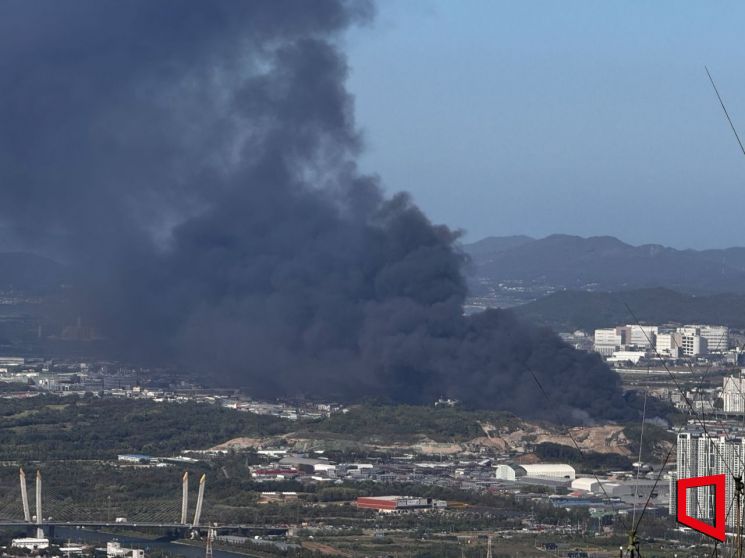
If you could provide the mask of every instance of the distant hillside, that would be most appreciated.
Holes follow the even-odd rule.
[[[732,292],[745,294],[745,248],[733,248],[721,250],[678,250],[658,245],[633,246],[609,236],[587,238],[565,235],[554,235],[541,239],[532,239],[528,237],[492,237],[462,247],[470,257],[469,278],[474,296],[485,296],[508,287],[514,291],[531,293],[523,301],[536,298],[535,293],[542,294],[559,290],[610,291],[662,287],[693,294],[707,294]]]
[[[54,287],[64,280],[65,268],[60,264],[48,258],[25,252],[0,252],[0,290],[35,291]]]
[[[706,296],[693,296],[661,288],[606,293],[573,291],[564,291],[555,293],[533,302],[512,309],[520,316],[560,331],[569,331],[577,329],[591,330],[596,328],[634,322],[626,306],[627,304],[642,323],[661,323],[668,322],[721,324],[740,329],[745,328],[745,295],[725,294]]]
[[[502,252],[506,250],[518,247],[536,240],[535,238],[523,235],[513,235],[515,236],[495,237],[487,237],[476,242],[466,245],[467,252],[471,255],[484,255],[488,257],[491,254]]]

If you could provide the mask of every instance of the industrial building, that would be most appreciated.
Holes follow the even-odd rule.
[[[500,480],[516,481],[526,479],[546,479],[562,481],[573,481],[576,477],[575,469],[571,466],[567,464],[540,464],[500,464],[495,467],[495,477]]]
[[[336,465],[327,459],[318,459],[292,455],[288,455],[281,458],[278,463],[282,467],[288,467],[296,469],[301,472],[310,474],[315,473],[331,473],[336,471]]]
[[[145,552],[141,549],[123,548],[120,542],[114,541],[112,542],[107,542],[106,551],[107,558],[145,558]]]
[[[446,501],[429,498],[423,498],[407,496],[379,496],[377,497],[357,497],[356,504],[358,508],[368,509],[372,509],[383,512],[391,512],[426,509],[444,509],[448,506]]]
[[[632,504],[645,503],[648,499],[651,505],[657,505],[662,502],[663,506],[668,504],[668,487],[657,482],[653,479],[608,479],[604,480],[587,477],[583,477],[573,480],[570,487],[576,491],[589,493],[595,496],[606,498],[616,498],[625,503]]]
[[[119,462],[135,464],[147,464],[151,463],[155,459],[151,456],[142,454],[121,454],[116,457]]]
[[[692,328],[698,330],[698,334],[706,341],[706,347],[709,352],[723,352],[729,349],[729,331],[726,326],[714,325],[690,325],[686,328]]]
[[[272,468],[268,469],[264,468],[257,468],[252,470],[251,475],[254,480],[260,481],[283,480],[293,479],[300,475],[300,471],[292,468]]]
[[[677,332],[671,332],[667,333],[661,333],[656,336],[656,345],[655,349],[658,354],[677,359],[682,355],[682,335]]]
[[[600,483],[595,478],[587,477],[579,477],[572,481],[571,486],[572,490],[580,490],[586,492],[595,492],[600,490]]]
[[[45,538],[28,537],[24,538],[12,539],[11,546],[17,548],[22,548],[26,550],[33,551],[45,550],[49,548],[49,539]]]
[[[596,329],[594,333],[594,351],[599,353],[604,356],[609,356],[626,344],[626,332],[624,328],[620,327],[608,328]]]
[[[729,331],[726,326],[697,324],[678,327],[665,327],[649,325],[629,325],[598,329],[594,330],[594,351],[606,357],[610,357],[619,352],[632,350],[653,351],[660,355],[673,358],[698,356],[713,352],[718,353],[725,353],[729,348]]]

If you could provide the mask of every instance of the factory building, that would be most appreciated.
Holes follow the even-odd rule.
[[[672,358],[680,358],[682,351],[682,335],[677,332],[672,332],[668,333],[659,333],[656,338],[656,343],[655,350],[659,355],[668,356]]]
[[[595,492],[600,490],[600,483],[595,478],[585,477],[579,477],[572,481],[571,486],[572,490],[580,490],[586,492]]]
[[[689,330],[693,330],[698,332],[698,335],[706,341],[706,347],[709,352],[723,352],[729,349],[729,331],[726,326],[716,325],[688,325],[684,327]]]
[[[504,480],[513,482],[516,481],[516,473],[514,468],[508,465],[504,464],[500,464],[495,467],[495,475],[496,479],[500,480]]]
[[[654,348],[656,337],[658,333],[658,326],[626,325],[627,335],[627,344],[634,347],[649,349]]]
[[[516,464],[512,465],[502,464],[495,466],[495,475],[497,479],[502,480],[514,481],[521,480],[525,478],[531,479],[546,479],[562,481],[573,481],[576,477],[575,469],[571,466],[566,464]]]
[[[148,455],[140,454],[121,454],[117,456],[117,460],[122,463],[139,464],[148,464],[154,461],[154,458]]]
[[[630,350],[654,350],[661,355],[676,358],[683,356],[700,356],[711,352],[724,353],[729,349],[729,331],[726,326],[718,325],[690,325],[674,328],[665,328],[661,331],[659,326],[649,325],[637,325],[633,324],[611,328],[595,329],[593,350],[606,357],[612,356],[614,352]]]
[[[639,351],[621,350],[619,351],[614,351],[611,355],[607,357],[607,362],[630,362],[637,365],[639,361],[647,356],[647,351]]]
[[[443,500],[438,500],[430,498],[423,498],[408,496],[383,496],[379,497],[357,497],[357,508],[374,509],[380,511],[402,511],[422,509],[443,509],[447,507],[447,502]]]
[[[45,538],[28,537],[26,538],[22,538],[12,539],[11,547],[20,548],[30,551],[37,551],[49,549],[49,539]]]
[[[608,328],[596,329],[594,333],[594,351],[599,353],[604,356],[610,356],[626,344],[626,328],[618,327],[616,328]]]
[[[122,547],[120,542],[114,541],[112,542],[107,542],[106,553],[107,558],[145,558],[145,553],[143,549],[135,549]]]
[[[594,333],[594,350],[604,356],[611,356],[614,352],[631,348],[646,350],[654,348],[659,328],[656,326],[626,325],[613,328],[606,328],[596,329]]]
[[[372,509],[383,512],[390,512],[414,510],[429,509],[443,509],[447,507],[446,501],[429,498],[423,498],[407,496],[381,496],[377,497],[357,497],[356,504],[358,508],[368,509]]]
[[[289,480],[297,477],[301,474],[297,469],[289,468],[257,468],[252,470],[251,475],[254,480],[261,481]]]

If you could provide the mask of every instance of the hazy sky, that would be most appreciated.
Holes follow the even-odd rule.
[[[408,190],[435,221],[465,229],[469,241],[488,235],[525,234],[540,236],[556,232],[584,235],[611,234],[634,244],[651,242],[693,248],[745,245],[745,160],[730,130],[703,68],[708,64],[739,131],[745,135],[745,2],[607,1],[385,0],[378,2],[378,16],[372,27],[355,30],[348,38],[352,73],[349,85],[356,97],[356,113],[367,140],[363,169],[380,174],[388,190]]]

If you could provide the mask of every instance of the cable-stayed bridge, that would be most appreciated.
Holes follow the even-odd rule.
[[[196,499],[190,492],[189,473],[184,473],[180,483],[175,482],[171,497],[159,495],[145,499],[126,497],[126,487],[107,485],[94,485],[85,490],[75,483],[66,483],[62,486],[49,486],[44,480],[41,471],[37,470],[32,479],[28,479],[22,467],[18,472],[17,489],[0,492],[0,527],[25,527],[36,530],[39,536],[52,531],[55,526],[72,526],[84,528],[155,529],[182,535],[192,532],[206,532],[210,530],[240,531],[254,533],[276,533],[286,531],[283,526],[271,526],[242,523],[208,523],[202,517],[205,499],[206,475],[201,475],[197,487]],[[71,467],[69,474],[75,476],[75,470]]]

